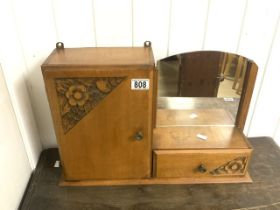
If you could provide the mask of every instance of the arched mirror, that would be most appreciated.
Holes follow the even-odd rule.
[[[204,125],[236,125],[243,129],[251,97],[256,76],[257,66],[254,62],[242,56],[230,53],[214,51],[196,51],[198,52],[183,53],[167,57],[158,61],[157,65],[158,73],[158,96],[159,108],[175,110],[185,110],[185,114],[189,115],[191,119],[187,124]],[[202,121],[192,119],[198,118],[198,116],[204,116]]]

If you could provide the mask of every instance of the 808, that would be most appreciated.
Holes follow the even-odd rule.
[[[140,89],[148,87],[147,86],[147,85],[146,81],[134,81],[134,85],[135,89]]]

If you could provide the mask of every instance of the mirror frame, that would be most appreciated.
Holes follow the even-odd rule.
[[[242,130],[243,132],[246,121],[251,100],[253,93],[255,83],[257,75],[258,67],[255,62],[249,59],[248,60],[248,64],[247,69],[245,75],[244,82],[241,95],[240,101],[239,105],[235,122],[235,126]]]
[[[180,54],[199,52],[212,52],[231,55],[238,56],[240,56],[246,59],[248,63],[244,78],[244,81],[240,98],[240,100],[234,125],[238,128],[243,131],[245,126],[246,120],[248,113],[250,104],[254,89],[254,87],[257,75],[258,67],[256,63],[252,60],[251,60],[246,57],[236,54],[227,52],[219,51],[211,51],[206,50],[208,51],[197,51],[181,53]],[[158,79],[158,68],[156,68],[156,73],[153,82],[156,88],[154,88],[154,110],[158,110],[157,109]],[[155,123],[156,115],[156,111],[152,114],[155,116],[153,118],[154,120],[153,124],[155,129],[156,125],[156,121]],[[164,58],[159,60],[158,59],[157,63],[161,60],[166,59]],[[172,55],[165,58],[167,58],[175,55]]]

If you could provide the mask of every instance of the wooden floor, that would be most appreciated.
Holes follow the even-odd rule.
[[[57,149],[49,149],[44,151],[41,155],[39,163],[33,175],[22,202],[20,209],[29,210],[113,210],[121,209],[126,210],[163,210],[198,209],[204,210],[211,209],[216,210],[223,209],[280,209],[280,151],[272,139],[266,138],[252,138],[250,141],[254,149],[253,156],[249,170],[251,176],[253,180],[253,184],[224,184],[174,185],[129,186],[85,187],[59,187],[58,184],[61,172],[61,168],[54,168],[54,162],[59,159]]]

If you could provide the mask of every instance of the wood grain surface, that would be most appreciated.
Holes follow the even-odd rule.
[[[151,150],[153,114],[154,89],[154,68],[151,51],[149,47],[143,48],[110,48],[62,49],[55,50],[42,67],[46,88],[51,109],[64,173],[66,180],[113,179],[151,178]],[[144,78],[150,80],[150,88],[146,90],[131,90],[131,79]],[[63,117],[71,109],[71,116],[67,121],[76,120],[75,124],[65,132]],[[113,89],[109,88],[112,82],[111,78],[124,78]],[[87,106],[91,98],[98,97],[98,102],[93,106]],[[140,132],[143,137],[140,141],[135,140],[135,135]],[[58,86],[55,81],[58,79],[66,81]],[[63,100],[60,95],[64,93]],[[97,100],[91,100],[93,104]],[[86,113],[81,116],[80,112]],[[66,85],[71,81],[69,87]],[[102,65],[101,68],[95,65]],[[60,90],[64,88],[66,92]]]
[[[56,133],[63,170],[62,185],[72,184],[74,182],[84,185],[94,183],[100,184],[137,183],[148,183],[152,184],[169,182],[169,180],[158,180],[158,178],[172,178],[171,183],[181,182],[178,178],[191,178],[194,182],[198,178],[207,178],[203,182],[227,182],[219,176],[235,176],[236,180],[228,179],[229,182],[248,181],[246,170],[252,150],[245,137],[239,129],[234,126],[234,118],[226,108],[200,108],[185,110],[177,110],[157,109],[157,73],[155,69],[151,47],[147,46],[142,48],[58,48],[51,54],[42,66],[42,69]],[[245,119],[252,91],[253,78],[245,84],[245,89],[242,95],[240,113],[238,120]],[[131,90],[131,79],[149,79],[150,85],[149,90]],[[203,165],[207,168],[207,173],[197,173],[197,168]],[[198,136],[205,136],[206,140]]]
[[[119,65],[123,65],[127,66],[132,65],[134,66],[139,65],[149,66],[154,65],[154,60],[153,55],[151,51],[151,48],[147,47],[100,47],[96,48],[71,48],[59,49],[58,51],[56,48],[44,63],[43,66],[55,66],[59,65],[68,66],[94,66]]]
[[[159,150],[162,149],[164,150],[169,149],[234,149],[245,149],[250,148],[246,138],[239,129],[235,127],[219,126],[182,126],[178,127],[174,126],[175,127],[159,127],[154,130],[153,145],[153,149]],[[207,137],[207,140],[204,140],[197,137],[197,134],[201,134]]]
[[[258,70],[258,66],[253,61],[249,61],[247,66],[247,70],[245,74],[245,78],[244,79],[242,92],[241,96],[240,103],[237,114],[236,118],[235,125],[242,130],[243,130],[245,125],[249,108],[251,100],[252,94],[253,96],[254,87],[257,75]]]
[[[157,112],[157,127],[166,126],[180,126],[185,125],[183,126],[192,125],[210,125],[208,126],[217,125],[234,125],[234,117],[227,110],[223,109],[198,109],[182,110],[162,109],[158,109]]]
[[[154,150],[153,156],[154,160],[154,169],[153,173],[154,177],[163,178],[167,178],[186,177],[193,178],[208,177],[214,179],[217,177],[232,176],[241,176],[245,175],[250,154],[251,150],[247,149],[232,150],[234,149],[218,150],[213,149],[205,150],[192,150]]]

